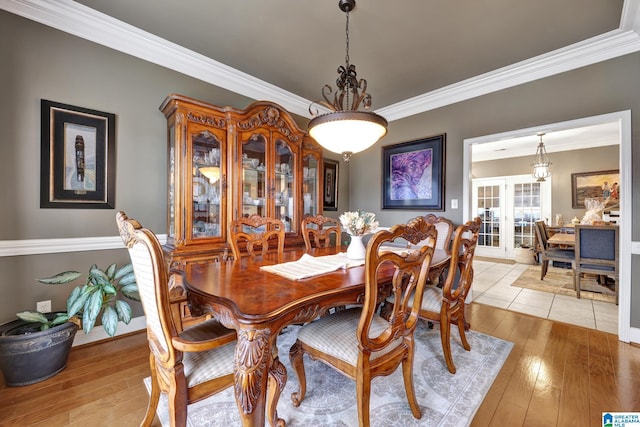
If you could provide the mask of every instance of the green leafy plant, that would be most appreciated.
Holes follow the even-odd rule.
[[[67,311],[63,313],[58,313],[50,320],[43,313],[36,311],[26,311],[16,314],[19,318],[29,322],[40,323],[40,329],[45,330],[57,325],[70,321],[80,324],[85,333],[89,333],[94,326],[98,316],[102,313],[101,321],[106,333],[110,336],[116,335],[118,320],[128,325],[132,317],[132,309],[128,302],[118,298],[120,294],[131,300],[140,301],[132,265],[128,264],[118,269],[116,263],[110,265],[106,270],[102,270],[94,264],[89,270],[86,283],[73,289],[67,300]],[[82,274],[76,271],[66,271],[50,277],[37,280],[44,284],[58,285],[72,282],[79,278]]]

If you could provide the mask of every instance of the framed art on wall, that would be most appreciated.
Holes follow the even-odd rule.
[[[584,198],[608,199],[605,208],[618,206],[620,201],[619,198],[620,187],[619,189],[620,177],[619,170],[608,170],[604,171],[579,173],[572,173],[572,208],[577,209],[585,209]]]
[[[331,211],[337,211],[338,187],[338,162],[331,160],[325,159],[324,162],[323,185],[323,202],[324,210]]]
[[[445,154],[446,134],[442,134],[417,140],[382,147],[383,176],[383,209],[416,209],[432,211],[444,211],[445,171]]]
[[[113,209],[115,205],[115,114],[102,112],[41,99],[41,187],[40,208],[76,208]]]

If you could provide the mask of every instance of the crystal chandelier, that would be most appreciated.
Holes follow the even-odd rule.
[[[540,140],[539,144],[538,144],[534,160],[532,164],[533,170],[533,176],[537,182],[544,182],[546,178],[551,175],[549,168],[551,164],[544,145],[542,139],[545,133],[538,133]]]
[[[387,122],[385,118],[371,111],[357,111],[361,104],[365,110],[370,110],[371,102],[371,95],[366,92],[367,81],[363,79],[358,80],[355,67],[349,60],[349,12],[355,8],[355,0],[339,0],[339,7],[346,15],[346,48],[345,65],[338,68],[339,77],[336,82],[337,90],[334,94],[330,85],[325,85],[322,90],[323,101],[317,101],[311,104],[309,111],[313,117],[308,126],[309,134],[322,146],[329,151],[342,154],[345,161],[349,161],[351,155],[364,150],[371,146],[387,133]],[[316,103],[332,111],[324,114],[319,114],[318,108],[312,109]]]

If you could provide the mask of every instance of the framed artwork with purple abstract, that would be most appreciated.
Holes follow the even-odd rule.
[[[383,198],[382,209],[416,209],[432,211],[444,211],[445,171],[445,156],[446,134],[442,134],[417,140],[382,147],[383,151]]]

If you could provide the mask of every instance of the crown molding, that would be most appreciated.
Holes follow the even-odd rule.
[[[625,31],[618,29],[599,36],[532,58],[423,94],[380,109],[375,111],[390,121],[396,120],[508,88],[624,55],[640,50],[640,35],[633,31]]]
[[[635,33],[640,33],[640,0],[625,0],[623,6],[622,15],[620,25],[620,30],[629,30],[637,32]]]
[[[281,105],[289,111],[305,117],[311,116],[308,109],[311,102],[301,97],[193,51],[166,40],[71,0],[0,0],[0,7],[15,14],[90,41],[184,74],[255,100],[267,99]]]
[[[0,0],[0,8],[40,23],[173,70],[255,100],[268,99],[279,104],[289,111],[307,118],[311,117],[308,107],[313,102],[197,53],[70,0]],[[640,0],[624,0],[620,28],[596,37],[514,64],[378,109],[376,113],[385,117],[389,122],[528,82],[638,51],[640,47]]]

